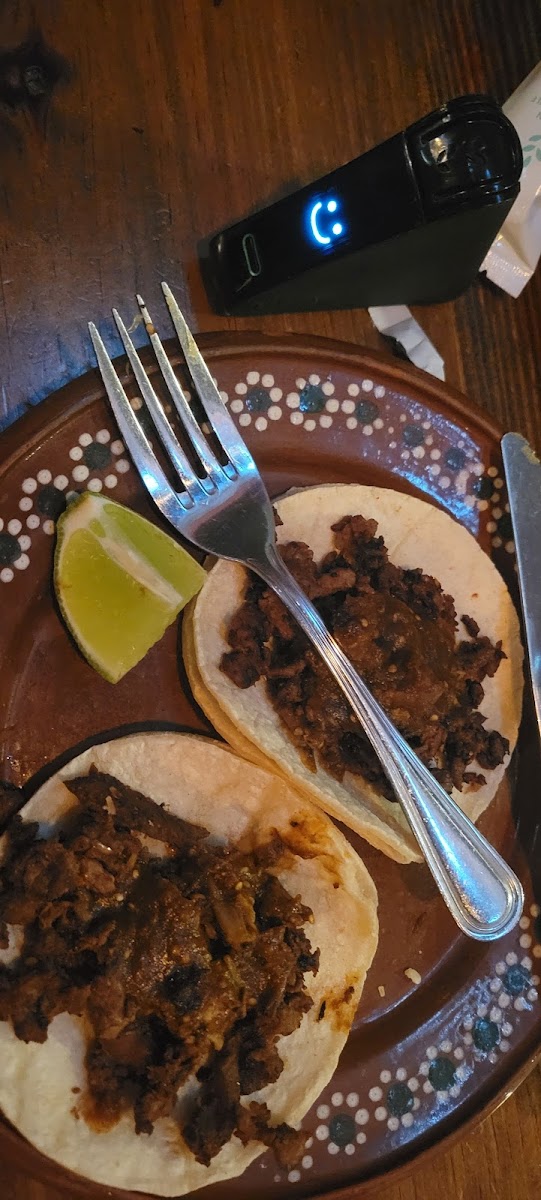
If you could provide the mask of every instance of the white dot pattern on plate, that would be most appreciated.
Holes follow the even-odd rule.
[[[388,1068],[381,1069],[379,1078],[383,1088],[375,1085],[368,1090],[368,1097],[373,1106],[371,1112],[366,1108],[356,1108],[360,1094],[333,1092],[330,1103],[335,1110],[348,1106],[355,1109],[354,1120],[357,1127],[362,1127],[347,1146],[333,1141],[332,1122],[320,1128],[315,1140],[325,1141],[330,1154],[355,1153],[357,1146],[364,1145],[367,1137],[363,1127],[370,1128],[371,1120],[379,1130],[384,1126],[394,1137],[402,1130],[405,1136],[414,1128],[418,1116],[426,1105],[447,1105],[458,1098],[464,1085],[472,1075],[476,1062],[486,1057],[491,1064],[497,1061],[498,1055],[508,1053],[514,1025],[503,1015],[501,1006],[491,1008],[481,1000],[471,1016],[466,1016],[463,1021],[462,1046],[447,1035],[426,1047],[424,1060],[418,1066],[417,1075],[410,1075],[404,1065],[397,1066],[394,1073]],[[527,973],[523,993],[503,1005],[506,1012],[510,1009],[518,1016],[538,1000],[539,977],[530,975],[535,956],[532,949],[532,958],[523,954],[519,966]],[[494,982],[501,989],[503,976],[519,964],[519,955],[510,949],[505,956],[495,967],[492,979],[487,981],[487,994],[494,993]],[[497,1048],[487,1053],[481,1049],[484,1026],[477,1031],[477,1023],[492,1021],[499,1031]],[[406,1094],[410,1094],[406,1111],[395,1113],[386,1102],[387,1090],[391,1101],[393,1078],[399,1088],[408,1089],[392,1099],[392,1103],[403,1103]],[[530,925],[530,917],[523,916],[515,945],[520,945],[520,938],[532,938],[526,931]],[[328,1104],[318,1106],[318,1116],[329,1118],[331,1109]],[[512,987],[519,986],[515,978]],[[464,1061],[467,1052],[470,1061]]]
[[[464,513],[469,513],[473,522],[478,514],[485,513],[495,549],[504,548],[509,555],[515,551],[513,541],[500,535],[499,522],[509,510],[503,491],[503,479],[494,465],[484,466],[475,448],[465,435],[458,437],[453,431],[446,446],[446,429],[418,403],[400,397],[405,410],[396,412],[403,442],[394,437],[395,422],[386,426],[385,417],[392,409],[385,387],[368,378],[345,380],[337,387],[335,380],[315,371],[288,381],[264,370],[251,370],[234,384],[231,410],[238,418],[240,427],[264,434],[270,421],[279,422],[284,410],[290,408],[290,422],[311,434],[316,428],[331,429],[333,418],[342,412],[346,431],[374,440],[374,450],[363,451],[380,461],[382,452],[392,454],[398,449],[408,471],[428,470],[450,510],[454,495],[460,496]],[[79,434],[77,444],[69,449],[69,457],[81,470],[72,469],[73,481],[95,491],[116,488],[119,477],[130,469],[122,441],[104,427],[93,433],[88,428]],[[24,479],[21,486],[20,513],[31,513],[37,488],[50,485],[52,473],[48,464],[39,464],[34,477]],[[115,458],[114,471],[109,467],[101,480],[98,473],[90,479],[90,469],[82,459],[93,443],[109,450]],[[54,487],[67,493],[68,475],[61,473],[54,477]],[[471,479],[478,480],[483,492],[471,491]],[[440,466],[443,456],[453,475]],[[31,522],[28,528],[39,528],[40,518]],[[228,402],[228,392],[221,389],[224,404]],[[51,529],[46,518],[43,522],[44,532]],[[490,501],[486,497],[486,486],[490,487]],[[431,461],[424,465],[427,454]],[[523,948],[530,948],[525,940]]]

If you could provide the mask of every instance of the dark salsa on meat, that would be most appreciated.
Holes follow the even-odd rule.
[[[500,641],[494,646],[470,616],[460,617],[468,638],[456,643],[457,616],[452,598],[444,593],[438,582],[418,569],[403,569],[390,562],[383,538],[377,535],[377,521],[347,515],[332,526],[335,547],[316,565],[311,549],[303,542],[290,542],[279,547],[285,563],[319,611],[325,623],[403,735],[448,791],[486,782],[482,772],[467,769],[475,761],[484,771],[502,764],[510,743],[495,730],[487,730],[479,706],[484,698],[483,681],[495,673],[504,655]],[[227,638],[230,649],[222,656],[221,669],[238,686],[245,689],[264,678],[268,696],[306,766],[315,771],[318,762],[339,781],[347,770],[366,779],[391,801],[396,799],[373,750],[336,681],[274,592],[256,577],[249,576],[243,603],[230,622]]]
[[[274,873],[288,852],[278,833],[252,852],[213,844],[207,830],[178,819],[113,777],[94,771],[67,784],[77,803],[60,830],[43,840],[36,825],[15,816],[8,827],[7,848],[0,869],[0,946],[8,946],[8,924],[24,927],[24,942],[17,960],[0,968],[0,1019],[10,1021],[19,1040],[45,1042],[50,1021],[60,1012],[82,1016],[90,1033],[86,1054],[87,1094],[77,1098],[76,1112],[96,1128],[110,1128],[124,1112],[133,1110],[137,1134],[149,1134],[158,1118],[174,1116],[185,1143],[199,1161],[207,1165],[234,1133],[244,1143],[256,1138],[273,1148],[280,1164],[289,1168],[302,1156],[306,1135],[283,1124],[272,1126],[270,1110],[262,1103],[241,1104],[241,1098],[279,1079],[283,1065],[276,1043],[279,1037],[293,1032],[312,1005],[304,975],[318,972],[319,950],[313,951],[303,927],[314,920],[311,910],[286,891]],[[195,1074],[201,1086],[186,1111],[177,1109],[178,1089]]]

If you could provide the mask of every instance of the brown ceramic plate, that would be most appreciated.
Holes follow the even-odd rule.
[[[410,1165],[421,1152],[470,1126],[517,1083],[541,1044],[541,931],[532,883],[533,865],[523,851],[537,842],[539,750],[527,710],[510,780],[484,817],[481,826],[521,875],[528,898],[520,927],[501,942],[485,945],[470,942],[458,933],[423,866],[399,866],[352,837],[374,877],[379,892],[381,937],[357,1018],[335,1076],[305,1120],[306,1152],[300,1168],[285,1175],[267,1153],[239,1179],[201,1192],[214,1198],[306,1196],[366,1194],[373,1178]],[[178,652],[178,631],[174,626],[136,669],[114,687],[105,682],[82,660],[60,620],[50,589],[54,523],[69,491],[86,488],[106,493],[157,519],[119,439],[96,372],[63,390],[4,434],[0,442],[0,775],[30,791],[64,758],[86,743],[139,728],[209,729],[189,693]],[[418,494],[448,511],[471,530],[494,559],[511,586],[515,587],[513,547],[499,449],[499,433],[489,419],[448,388],[411,368],[376,355],[322,340],[275,342],[259,337],[201,339],[204,351],[274,496],[293,485],[340,481],[373,482]],[[109,1191],[70,1175],[39,1154],[5,1123],[0,1123],[1,1154],[24,1170],[76,1196],[137,1198],[135,1193]],[[417,987],[404,973],[410,967],[422,977]]]

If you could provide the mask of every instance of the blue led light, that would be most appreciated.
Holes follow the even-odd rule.
[[[318,200],[312,204],[308,211],[310,232],[315,242],[323,246],[329,246],[334,238],[338,237],[344,233],[344,226],[339,220],[331,224],[325,219],[325,214],[331,214],[336,212],[338,208],[338,202],[334,197],[325,202]]]
[[[313,236],[319,244],[328,244],[331,242],[331,238],[322,234],[319,230],[317,222],[318,215],[323,206],[320,200],[313,205],[310,215],[310,222]]]

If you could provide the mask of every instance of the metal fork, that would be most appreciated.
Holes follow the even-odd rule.
[[[103,381],[122,436],[145,485],[162,514],[181,535],[209,554],[243,563],[262,578],[277,593],[325,661],[363,727],[401,803],[439,889],[459,927],[472,938],[489,941],[502,936],[514,927],[522,912],[524,897],[520,881],[410,748],[370,692],[324,624],[318,612],[282,562],[276,547],[272,506],[256,465],[226,408],[169,287],[164,282],[163,291],[193,384],[227,461],[222,466],[201,429],[171,365],[142,298],[137,298],[147,332],[176,411],[202,466],[200,476],[194,470],[175,433],[118,311],[112,312],[137,383],[162,444],[183,486],[172,488],[131,405],[94,323],[88,324]]]

